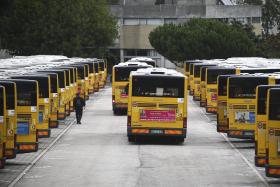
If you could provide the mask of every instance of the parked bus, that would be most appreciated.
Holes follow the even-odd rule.
[[[6,104],[6,133],[7,135],[5,147],[5,152],[4,156],[8,159],[12,159],[16,157],[16,143],[17,117],[17,112],[16,114],[17,108],[17,99],[16,88],[16,84],[13,82],[2,80],[0,80],[0,86],[2,86],[5,88]]]
[[[268,141],[267,158],[267,163],[265,166],[266,176],[280,178],[280,99],[279,101],[280,95],[280,89],[278,88],[272,88],[268,90],[267,105],[267,114],[268,118],[267,125],[267,137]]]
[[[58,106],[57,119],[60,120],[64,120],[66,117],[66,83],[66,72],[62,70],[48,69],[50,70],[39,71],[37,72],[41,72],[56,73],[58,76]]]
[[[86,69],[84,65],[82,64],[76,65],[78,64],[74,65],[74,67],[77,67],[77,93],[80,93],[80,96],[84,98],[85,100],[88,95],[86,84]]]
[[[1,86],[0,87],[0,126],[1,124],[0,129],[0,169],[3,169],[5,166],[5,154],[6,138],[6,102],[5,87]]]
[[[14,76],[11,78],[15,79],[19,79],[34,80],[38,82],[39,90],[39,95],[38,106],[39,106],[38,110],[39,114],[38,119],[37,132],[38,138],[46,138],[50,137],[50,133],[51,133],[49,126],[50,116],[50,100],[52,100],[51,87],[51,83],[49,75],[42,75],[38,74],[36,75],[32,75]]]
[[[105,62],[102,60],[98,60],[99,66],[99,88],[104,88],[105,84],[106,77],[105,76],[105,71],[107,71],[106,69]]]
[[[198,101],[200,100],[200,95],[201,97],[200,92],[201,94],[200,90],[201,74],[201,68],[203,67],[207,67],[216,66],[216,64],[202,63],[200,64],[194,64],[193,71],[193,78],[194,76],[193,83],[193,88],[190,89],[193,89],[193,100]]]
[[[256,105],[255,107],[256,88],[258,85],[262,85],[275,84],[268,76],[263,75],[249,75],[247,76],[237,76],[229,77],[227,81],[228,81],[227,96],[227,109],[228,113],[227,114],[229,126],[228,135],[229,137],[250,139],[254,139],[255,122],[255,115],[256,117],[255,111]]]
[[[129,95],[128,108],[127,129],[128,141],[135,141],[138,136],[165,136],[174,137],[179,142],[183,142],[186,136],[187,126],[187,78],[183,75],[174,70],[170,70],[163,68],[149,68],[145,69],[140,69],[131,73],[129,81]]]
[[[280,85],[259,85],[261,86],[257,86],[256,95],[256,118],[255,139],[255,165],[259,167],[264,167],[266,163],[266,159],[267,139],[266,135],[267,133],[267,120],[268,120],[266,108],[268,90],[271,88],[280,88]]]
[[[17,130],[16,134],[17,134],[16,140],[17,148],[17,153],[37,152],[38,148],[38,141],[37,130],[39,114],[38,109],[39,91],[38,82],[33,80],[13,79],[7,79],[7,81],[11,81],[16,83],[17,93]]]
[[[190,95],[192,95],[190,88],[191,82],[193,79],[193,65],[196,63],[203,63],[200,61],[188,61],[184,64],[185,74],[187,76],[188,80],[188,90],[190,90]]]
[[[95,77],[95,73],[94,62],[90,61],[86,62],[83,62],[83,63],[88,65],[89,69],[89,86],[88,90],[89,94],[93,94],[94,93],[95,81],[96,83]],[[104,72],[107,73],[107,72],[108,71]]]
[[[100,74],[99,71],[100,71],[99,64],[98,62],[94,62],[94,66],[95,76],[96,83],[95,84],[94,91],[97,92],[99,91],[100,85],[99,87],[100,82],[99,75]]]
[[[215,67],[214,67],[208,67],[206,70],[206,76],[205,74],[206,80],[205,79],[206,84],[205,88],[206,96],[206,112],[211,113],[216,113],[217,111],[217,86],[217,77],[220,75],[232,74],[236,74],[237,72],[236,68]]]
[[[113,66],[112,75],[112,105],[114,114],[119,114],[123,112],[123,111],[127,112],[128,96],[128,92],[129,76],[131,71],[135,71],[140,68],[144,68],[153,67],[145,63],[135,62],[128,62],[126,63],[120,63],[117,65]]]

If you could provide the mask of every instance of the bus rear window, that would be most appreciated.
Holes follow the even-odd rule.
[[[221,96],[227,96],[227,78],[229,77],[219,77],[218,80],[218,95]]]
[[[79,68],[78,66],[78,79],[80,80],[85,78],[84,67],[80,66]]]
[[[268,78],[263,77],[263,78],[250,77],[247,77],[243,78],[230,78],[229,81],[229,97],[232,98],[243,98],[254,99],[256,95],[256,87],[259,85],[267,85],[268,83]]]
[[[140,68],[144,68],[142,67],[115,67],[115,81],[120,82],[128,81],[129,80],[129,76],[131,71],[135,71]]]
[[[280,94],[280,90],[274,91],[276,90],[272,91],[271,91],[270,95],[269,108],[269,120],[280,120],[280,99],[279,101]]]
[[[5,87],[6,97],[6,106],[8,110],[12,110],[15,109],[15,89],[14,85],[15,87],[14,83],[6,83],[8,82],[4,83],[6,82],[2,83],[0,81],[0,85]]]
[[[57,93],[57,76],[55,75],[51,75],[51,92],[53,93]]]
[[[4,94],[3,96],[4,92],[2,87],[0,90],[0,116],[3,116],[4,114]]]
[[[99,71],[99,67],[98,63],[94,63],[95,74],[96,73],[100,72]]]
[[[159,97],[178,98],[184,98],[184,78],[182,77],[161,77],[151,76],[153,77],[145,76],[135,76],[137,77],[133,77],[132,84],[132,96],[149,97]]]
[[[195,78],[200,77],[200,70],[201,66],[194,66],[194,77],[197,77]]]
[[[21,83],[17,83],[17,105],[20,106],[36,106],[37,104],[37,88],[35,83],[33,82],[19,82]]]
[[[100,71],[104,71],[104,62],[99,62],[99,65]]]
[[[63,71],[59,72],[58,72],[59,86],[59,88],[65,88],[65,72]]]
[[[233,69],[214,69],[216,70],[212,69],[208,69],[207,74],[207,84],[217,84],[217,78],[219,75],[234,74],[235,72],[235,70]]]

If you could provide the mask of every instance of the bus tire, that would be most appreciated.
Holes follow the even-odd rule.
[[[174,140],[178,143],[184,143],[184,138],[177,138]]]

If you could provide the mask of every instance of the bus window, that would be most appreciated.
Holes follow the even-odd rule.
[[[19,106],[36,106],[37,104],[37,99],[36,86],[35,84],[31,84],[33,85],[23,82],[21,84],[17,84],[17,97],[18,95],[17,104]]]
[[[146,76],[141,77],[137,76],[138,77],[133,77],[133,79],[132,96],[151,97],[164,97],[179,98],[183,98],[184,96],[184,87],[181,86],[184,85],[184,78],[173,78],[171,79],[167,77],[144,77]]]

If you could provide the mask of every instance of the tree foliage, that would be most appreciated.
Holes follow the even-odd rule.
[[[160,26],[153,30],[150,34],[149,39],[152,46],[161,54],[170,60],[175,61],[182,61],[188,59],[205,59],[226,58],[234,56],[251,56],[255,54],[255,45],[249,38],[245,31],[241,28],[236,26],[230,25],[217,21],[213,20],[199,19],[192,19],[192,20],[184,24],[175,25],[171,24]]]
[[[262,14],[263,14],[262,17],[263,25],[262,23],[264,30],[265,36],[267,36],[269,35],[269,31],[275,26],[278,25],[278,31],[280,28],[279,29],[280,23],[280,1],[278,0],[266,0],[265,4],[263,5]]]
[[[15,54],[23,55],[42,54],[61,54],[69,56],[101,56],[109,45],[111,45],[117,34],[117,28],[116,21],[110,14],[107,5],[104,0],[18,0],[13,0],[13,2],[4,16],[2,16],[2,22],[0,22],[0,27],[3,28],[1,32],[2,43],[3,47]]]
[[[261,55],[268,58],[280,58],[280,33],[276,34],[278,35],[272,35],[268,37],[264,40],[260,46],[260,50],[262,53]]]

